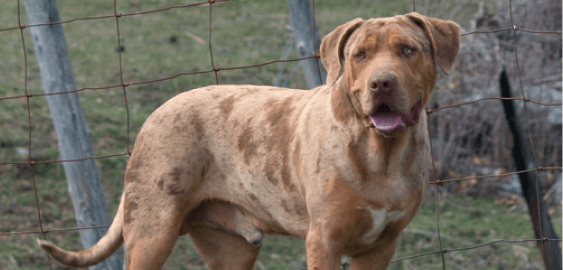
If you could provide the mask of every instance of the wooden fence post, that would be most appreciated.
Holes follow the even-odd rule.
[[[105,225],[110,224],[105,198],[101,185],[96,164],[92,158],[84,161],[70,162],[64,162],[63,165],[67,180],[69,192],[72,200],[78,227],[85,227]],[[40,70],[43,88],[45,93],[54,93],[76,89],[63,31],[60,24],[29,27],[33,41],[35,53]],[[77,92],[46,96],[57,136],[58,143],[61,159],[77,159],[94,156],[90,135]],[[60,21],[56,0],[24,0],[26,11],[30,25]],[[96,243],[106,233],[107,229],[90,229],[79,231],[84,247],[88,248]],[[112,269],[122,269],[121,258],[116,253],[100,264],[90,267],[91,270]]]
[[[518,174],[520,180],[523,196],[526,201],[533,225],[535,238],[559,239],[553,228],[546,204],[543,198],[542,184],[539,179],[537,170]],[[533,151],[524,133],[524,127],[518,116],[517,111],[514,105],[514,100],[501,100],[509,127],[514,138],[513,155],[517,171],[530,170],[536,168],[532,151]],[[538,242],[538,246],[541,252],[547,269],[552,270],[562,270],[562,255],[560,250],[558,241],[543,240]],[[503,69],[499,78],[501,97],[512,98],[511,88],[506,70]],[[539,213],[538,205],[542,211]]]
[[[319,48],[320,44],[318,34],[318,29],[313,34],[313,19],[311,7],[309,0],[287,0],[291,13],[297,49],[300,57],[305,57],[315,55],[315,45]],[[301,60],[301,64],[303,68],[309,88],[313,88],[323,84],[323,80],[319,71],[319,60],[312,58],[310,59]]]

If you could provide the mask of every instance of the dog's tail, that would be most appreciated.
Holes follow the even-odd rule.
[[[38,244],[50,254],[54,259],[63,264],[70,267],[85,267],[93,265],[111,256],[123,243],[123,198],[122,198],[115,217],[108,231],[98,243],[86,250],[78,251],[67,251],[60,248],[48,241],[38,240]]]

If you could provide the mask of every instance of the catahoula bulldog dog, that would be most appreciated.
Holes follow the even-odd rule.
[[[460,46],[459,26],[452,22],[410,13],[389,18],[355,19],[336,28],[323,39],[320,50],[322,62],[327,71],[327,84],[308,91],[253,85],[219,85],[200,88],[180,94],[166,102],[147,119],[138,135],[126,169],[124,191],[116,216],[107,233],[95,246],[83,251],[65,251],[46,241],[39,241],[39,245],[65,266],[78,267],[93,265],[108,257],[125,242],[127,248],[126,261],[128,270],[160,269],[170,254],[179,236],[188,234],[210,269],[252,269],[266,234],[277,234],[298,237],[305,240],[308,270],[339,270],[341,255],[351,256],[351,269],[386,269],[394,253],[398,236],[414,216],[424,197],[431,160],[425,108],[440,68],[446,74],[451,70]]]

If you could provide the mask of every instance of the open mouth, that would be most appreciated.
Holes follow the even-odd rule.
[[[391,136],[395,135],[399,132],[403,131],[408,126],[414,125],[418,122],[420,114],[421,108],[421,101],[418,101],[411,109],[407,114],[402,114],[398,112],[391,106],[385,103],[381,103],[376,110],[372,115],[368,116],[371,122],[375,128],[378,132],[385,136]]]

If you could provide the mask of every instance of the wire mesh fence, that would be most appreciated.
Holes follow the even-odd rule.
[[[293,58],[285,60],[275,60],[245,65],[225,66],[219,65],[214,57],[217,53],[214,34],[214,6],[221,4],[227,5],[236,0],[212,0],[188,4],[167,6],[148,10],[125,13],[118,12],[117,0],[113,0],[113,13],[96,16],[77,17],[66,20],[43,24],[27,25],[23,24],[21,16],[22,8],[17,0],[17,26],[0,29],[0,35],[19,31],[19,40],[21,44],[23,59],[23,93],[0,97],[0,107],[8,102],[24,101],[26,107],[28,132],[27,137],[26,161],[12,161],[0,160],[0,166],[15,165],[26,166],[29,171],[32,182],[32,189],[35,194],[35,204],[38,227],[34,230],[0,232],[0,237],[33,234],[45,235],[50,232],[58,232],[82,230],[97,228],[106,228],[110,225],[93,227],[44,229],[35,176],[35,172],[40,165],[57,164],[65,162],[73,162],[94,159],[99,160],[116,157],[131,155],[131,118],[133,113],[128,100],[128,88],[173,80],[182,76],[210,74],[216,84],[221,84],[220,73],[224,71],[250,69],[280,63],[294,62],[306,59],[315,59],[319,61],[321,57],[318,53],[309,57]],[[126,118],[124,131],[125,147],[124,152],[92,156],[68,160],[36,160],[33,155],[32,141],[42,134],[34,133],[33,120],[32,116],[34,109],[31,101],[40,97],[88,91],[103,91],[114,89],[121,91]],[[30,68],[28,63],[29,51],[25,44],[29,41],[25,34],[26,29],[43,25],[57,24],[68,25],[83,21],[91,22],[97,20],[114,20],[115,36],[114,40],[118,55],[117,78],[117,83],[87,87],[56,93],[37,93],[29,91],[28,86],[29,77],[28,72]],[[127,80],[124,75],[122,33],[123,27],[121,23],[124,18],[134,16],[141,16],[178,9],[188,9],[197,7],[205,8],[208,15],[207,26],[207,41],[209,58],[211,69],[184,71],[168,76],[143,80]],[[521,96],[513,98],[487,97],[449,104],[427,109],[430,124],[434,114],[464,106],[472,106],[477,103],[486,102],[490,100],[514,100],[524,103],[523,111],[527,124],[527,131],[530,144],[534,144],[531,134],[527,107],[532,103],[541,106],[561,106],[562,102],[546,102],[530,98],[524,89],[519,60],[524,56],[518,54],[518,34],[537,35],[548,35],[561,36],[561,30],[541,30],[518,27],[522,24],[513,18],[511,1],[507,0],[510,15],[510,26],[493,27],[489,30],[476,30],[462,33],[462,36],[470,36],[495,33],[504,33],[511,36],[513,56],[515,60],[515,72],[518,76],[518,90]],[[442,247],[440,235],[440,192],[435,192],[436,208],[436,228],[440,246],[439,250],[394,259],[393,262],[424,256],[440,254],[442,261],[443,268],[446,269],[446,253],[475,249],[499,243],[561,241],[561,239],[549,239],[542,236],[536,239],[530,239],[510,240],[502,239],[461,248],[447,249]],[[536,173],[544,171],[562,171],[562,166],[544,166],[540,164],[528,170],[492,174],[488,175],[476,175],[439,179],[433,167],[433,176],[430,184],[437,187],[452,182],[477,181],[485,179],[502,177],[525,173]],[[413,0],[411,11],[417,11],[417,1]],[[537,212],[548,211],[537,204]],[[313,15],[315,13],[315,1],[312,0]],[[342,268],[348,267],[347,262]]]

